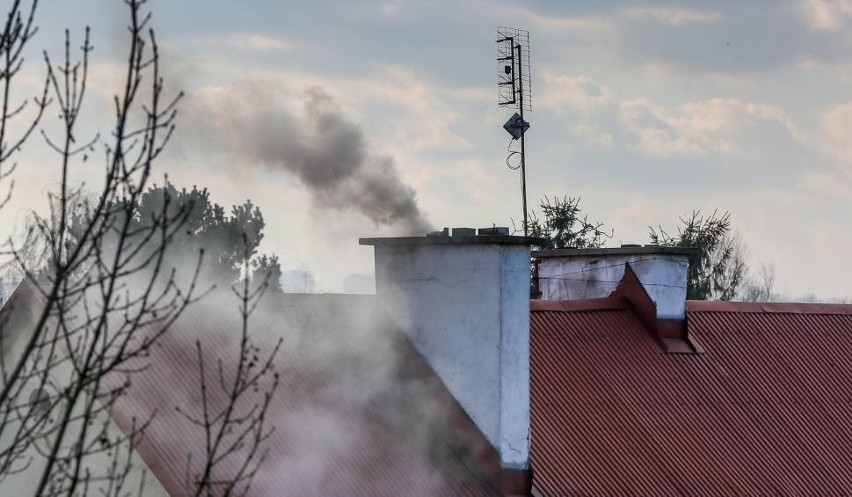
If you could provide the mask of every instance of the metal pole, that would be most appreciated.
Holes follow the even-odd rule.
[[[525,167],[525,142],[524,144],[525,131],[522,126],[520,139],[521,147],[521,167],[523,216],[524,236],[528,236],[528,223],[527,200],[526,190]],[[518,51],[517,62],[518,60],[518,82],[519,104],[519,112],[522,122],[524,121],[524,102],[523,91],[522,62],[522,47],[519,43],[516,47]]]

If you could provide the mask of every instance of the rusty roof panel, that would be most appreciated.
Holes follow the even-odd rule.
[[[532,308],[532,453],[536,485],[547,495],[840,495],[852,493],[852,424],[852,318],[852,306],[713,303],[688,303],[689,333],[702,343],[706,355],[664,355],[630,310],[597,304],[584,311],[577,306]]]
[[[495,452],[401,332],[386,321],[371,296],[285,295],[271,297],[252,317],[250,324],[262,350],[269,351],[280,335],[285,343],[276,363],[281,382],[269,408],[268,423],[275,430],[268,440],[266,459],[252,482],[248,496],[300,496],[304,495],[355,496],[477,496],[498,494],[480,462]],[[237,359],[240,326],[234,301],[225,302],[217,311],[209,306],[192,305],[151,353],[152,368],[134,374],[132,389],[115,404],[114,417],[121,428],[127,429],[133,416],[141,417],[155,408],[158,412],[136,449],[171,495],[184,495],[187,457],[191,452],[195,465],[204,450],[204,431],[175,412],[176,405],[196,415],[200,414],[199,375],[194,341],[201,340],[208,359],[207,369],[215,374],[216,359],[223,358],[226,375]],[[225,479],[239,469],[242,457],[227,457],[216,471],[216,478]],[[216,381],[211,382],[208,395],[220,409],[223,397],[215,398]],[[249,398],[243,408],[259,399]]]

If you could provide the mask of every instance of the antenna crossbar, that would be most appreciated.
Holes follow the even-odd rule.
[[[497,59],[498,89],[498,105],[515,108],[521,111],[521,107],[528,111],[532,109],[531,98],[530,58],[529,43],[529,31],[502,26],[497,29],[498,55]]]
[[[529,38],[529,31],[500,26],[497,30],[498,55],[497,59],[498,89],[498,106],[517,108],[518,112],[503,126],[512,136],[514,140],[520,140],[520,151],[511,151],[507,160],[507,165],[510,158],[516,154],[520,155],[520,165],[522,193],[524,235],[528,235],[528,221],[526,179],[525,144],[525,133],[530,125],[524,120],[524,113],[531,110],[531,90]],[[518,169],[510,165],[510,169]]]

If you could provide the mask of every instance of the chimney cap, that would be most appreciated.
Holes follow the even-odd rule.
[[[470,236],[419,236],[397,237],[379,237],[359,238],[359,245],[371,245],[375,246],[382,245],[529,245],[535,245],[544,243],[543,239],[531,237],[504,235],[474,235]]]
[[[700,251],[698,248],[690,247],[675,247],[652,245],[641,246],[637,245],[635,246],[625,246],[614,248],[587,248],[581,249],[575,248],[543,250],[533,251],[531,255],[536,258],[565,257],[602,256],[607,256],[652,255],[679,255],[688,257],[697,255]]]

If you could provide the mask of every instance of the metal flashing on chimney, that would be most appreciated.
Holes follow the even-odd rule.
[[[622,281],[609,297],[619,297],[625,299],[643,325],[656,339],[668,354],[699,354],[704,353],[703,348],[689,336],[685,316],[679,319],[673,319],[659,318],[657,306],[632,268],[630,264],[626,262]]]

